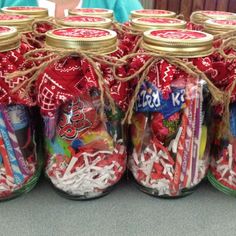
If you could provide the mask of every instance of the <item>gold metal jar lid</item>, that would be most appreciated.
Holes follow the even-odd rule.
[[[103,54],[111,53],[117,50],[117,36],[116,32],[107,29],[91,28],[59,28],[61,29],[56,29],[46,32],[46,44],[51,47],[61,48],[68,49],[80,49],[80,50],[96,52]]]
[[[5,26],[0,26],[0,52],[3,52],[12,50],[18,48],[20,45],[20,38],[16,28]]]
[[[164,10],[152,9],[144,9],[140,10],[137,10],[131,11],[131,19],[135,18],[146,17],[155,17],[168,18],[172,18],[176,17],[176,13],[171,11]]]
[[[102,28],[107,29],[111,28],[112,24],[112,20],[107,18],[101,17],[91,16],[87,16],[78,15],[74,16],[70,16],[56,20],[59,25],[64,26],[69,26],[85,28],[84,27],[98,28]]]
[[[0,26],[11,26],[16,28],[18,32],[27,32],[32,31],[32,29],[31,25],[34,19],[28,16],[24,15],[20,15],[4,14],[0,14]]]
[[[3,12],[9,14],[16,14],[27,15],[33,18],[43,18],[48,17],[48,10],[49,9],[40,7],[24,6],[16,6],[14,7],[5,7],[1,9],[2,11]]]
[[[145,31],[153,29],[185,29],[186,27],[186,21],[181,20],[173,18],[168,18],[150,17],[140,17],[142,18],[137,18],[131,19],[131,26],[132,26],[134,30]]]
[[[193,22],[195,24],[203,25],[206,20],[211,19],[236,19],[236,14],[231,12],[217,11],[210,11],[204,10],[206,11],[196,11],[191,14],[190,18],[191,22]]]
[[[227,32],[232,30],[236,30],[236,18],[235,20],[231,20],[231,19],[226,20],[218,19],[220,20],[210,19],[212,20],[207,20],[204,25],[204,31],[208,33],[210,33],[214,35]]]
[[[70,9],[68,12],[69,15],[84,15],[93,16],[97,16],[113,19],[113,10],[98,8],[82,8],[78,9]]]
[[[182,30],[178,29],[174,30],[168,30],[162,29],[164,30],[151,30],[144,32],[143,42],[142,43],[142,47],[146,50],[155,52],[160,53],[165,53],[168,55],[184,58],[190,58],[203,57],[211,54],[212,52],[213,36],[209,34],[202,32],[190,30]]]

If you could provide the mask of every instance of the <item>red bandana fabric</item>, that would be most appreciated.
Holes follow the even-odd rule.
[[[20,47],[17,49],[5,52],[0,53],[0,69],[1,67],[0,76],[0,85],[1,89],[0,94],[0,103],[3,104],[21,104],[25,105],[30,106],[34,105],[34,102],[31,97],[31,96],[32,95],[25,91],[25,87],[24,86],[20,88],[17,92],[13,93],[12,90],[16,88],[20,85],[26,80],[27,80],[27,77],[17,77],[10,79],[9,79],[4,75],[6,75],[15,71],[20,70],[25,70],[30,68],[34,65],[31,63],[25,63],[24,54],[30,50],[30,47],[26,44],[22,43]]]

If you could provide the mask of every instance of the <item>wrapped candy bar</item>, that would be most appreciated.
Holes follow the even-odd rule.
[[[117,81],[113,78],[110,66],[119,60],[120,55],[117,46],[117,34],[112,30],[93,28],[61,28],[46,32],[46,42],[47,46],[44,50],[51,53],[52,57],[40,67],[35,68],[36,74],[40,69],[40,74],[35,82],[34,86],[37,92],[37,101],[44,119],[47,156],[46,175],[58,193],[68,198],[78,200],[96,198],[107,194],[121,178],[126,168],[126,148],[124,142],[125,134],[120,122],[128,104],[128,84]],[[126,73],[121,69],[120,74]]]
[[[6,74],[11,73],[19,69],[29,69],[32,64],[30,63],[26,63],[22,55],[28,50],[26,45],[20,41],[20,38],[16,29],[11,27],[0,26],[0,99],[0,165],[0,201],[11,199],[31,190],[36,184],[40,174],[41,164],[36,155],[36,145],[34,141],[34,130],[29,107],[34,105],[34,101],[30,98],[30,93],[26,94],[26,89],[23,85],[16,93],[12,94],[11,91],[28,79],[26,77],[10,79],[6,77]]]
[[[203,30],[203,26],[206,20],[213,19],[225,20],[229,19],[236,19],[236,15],[235,13],[220,11],[211,11],[206,10],[202,11],[196,11],[192,13],[190,17],[190,21],[187,28],[193,30]]]
[[[133,94],[126,117],[131,124],[131,138],[132,146],[129,157],[129,168],[132,173],[135,180],[141,190],[151,195],[161,197],[178,197],[190,194],[199,184],[205,178],[209,164],[209,143],[208,136],[209,130],[210,92],[218,102],[223,96],[209,80],[204,73],[210,76],[213,70],[209,56],[212,52],[212,48],[213,36],[202,32],[185,30],[151,30],[145,32],[141,46],[142,47],[135,57],[128,58],[130,80],[133,74],[138,77],[134,80],[130,81],[131,87],[135,88]]]

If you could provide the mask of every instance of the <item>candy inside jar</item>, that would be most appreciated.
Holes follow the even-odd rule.
[[[191,193],[205,177],[209,166],[209,143],[208,136],[209,130],[210,94],[207,88],[206,82],[198,77],[191,76],[191,69],[187,70],[186,62],[204,71],[211,71],[211,66],[209,58],[207,56],[211,54],[213,36],[195,31],[181,30],[151,30],[144,33],[144,38],[142,44],[142,48],[136,58],[132,59],[131,65],[135,66],[140,59],[148,61],[152,57],[152,53],[157,52],[168,53],[167,59],[163,58],[159,54],[159,59],[156,63],[154,54],[153,63],[145,72],[146,74],[145,80],[141,85],[136,100],[131,121],[131,128],[132,148],[129,157],[129,168],[140,189],[148,194],[160,197],[179,197],[187,195]],[[175,59],[168,59],[169,54],[176,57]]]
[[[68,198],[78,200],[96,198],[104,195],[110,192],[111,188],[121,179],[126,168],[126,147],[124,143],[124,131],[121,125],[121,121],[123,113],[127,106],[127,84],[118,82],[113,79],[111,69],[107,66],[105,62],[98,61],[93,63],[89,57],[82,57],[86,53],[100,51],[99,56],[113,54],[111,58],[116,59],[117,43],[116,32],[104,29],[82,28],[63,28],[50,31],[46,34],[46,42],[56,50],[60,47],[66,49],[72,48],[71,55],[64,57],[49,65],[47,67],[39,77],[36,83],[38,94],[38,101],[44,119],[45,127],[45,134],[48,158],[46,168],[46,174],[52,183],[55,189],[62,195]],[[115,103],[116,115],[113,115],[108,97],[108,88],[111,97]],[[105,95],[103,100],[101,96],[102,91]],[[79,51],[83,52],[82,56]]]

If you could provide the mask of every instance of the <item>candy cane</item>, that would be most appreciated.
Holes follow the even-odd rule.
[[[5,125],[9,136],[10,141],[14,150],[16,159],[17,159],[19,166],[20,169],[22,173],[26,175],[30,175],[31,173],[31,172],[28,167],[22,153],[18,144],[18,141],[14,130],[7,112],[5,107],[4,106],[0,106],[0,108],[2,112],[2,116],[4,121],[5,121]]]
[[[3,166],[4,164],[7,179],[11,182],[14,182],[14,176],[11,166],[10,161],[9,161],[7,152],[5,148],[3,139],[2,138],[1,133],[0,136],[0,151],[3,161]]]
[[[189,150],[188,151],[186,154],[187,156],[186,169],[184,169],[182,168],[183,179],[182,186],[183,188],[190,187],[191,185],[192,163],[193,146],[194,140],[195,125],[196,117],[196,110],[197,102],[196,98],[197,94],[197,88],[198,84],[196,83],[190,87],[193,89],[189,88],[190,96],[190,102],[188,118],[189,118],[188,123],[188,125],[186,139],[186,141],[188,136],[189,144],[186,142],[184,142],[190,146],[188,147],[185,146],[185,150]]]
[[[191,180],[192,184],[197,184],[198,180],[198,167],[199,157],[200,147],[201,137],[203,118],[202,110],[203,94],[203,86],[200,82],[198,89],[197,96],[197,102],[198,100],[196,114],[195,129],[194,136],[193,151],[193,155],[192,160],[193,158],[192,167],[192,171]]]
[[[185,112],[184,112],[182,116],[182,122],[181,126],[182,130],[179,140],[177,153],[176,158],[175,169],[174,178],[172,183],[170,187],[171,187],[171,192],[172,190],[174,195],[178,193],[179,189],[180,179],[181,173],[182,159],[184,151],[184,144],[186,132],[187,126],[187,120],[188,120],[186,115]]]
[[[16,184],[20,184],[23,183],[24,179],[24,177],[20,170],[18,163],[16,159],[15,154],[13,149],[8,135],[7,130],[5,126],[2,114],[2,112],[0,112],[0,130],[1,136],[4,142],[5,146],[6,149],[8,154],[9,160],[11,164],[12,169],[14,178]]]

